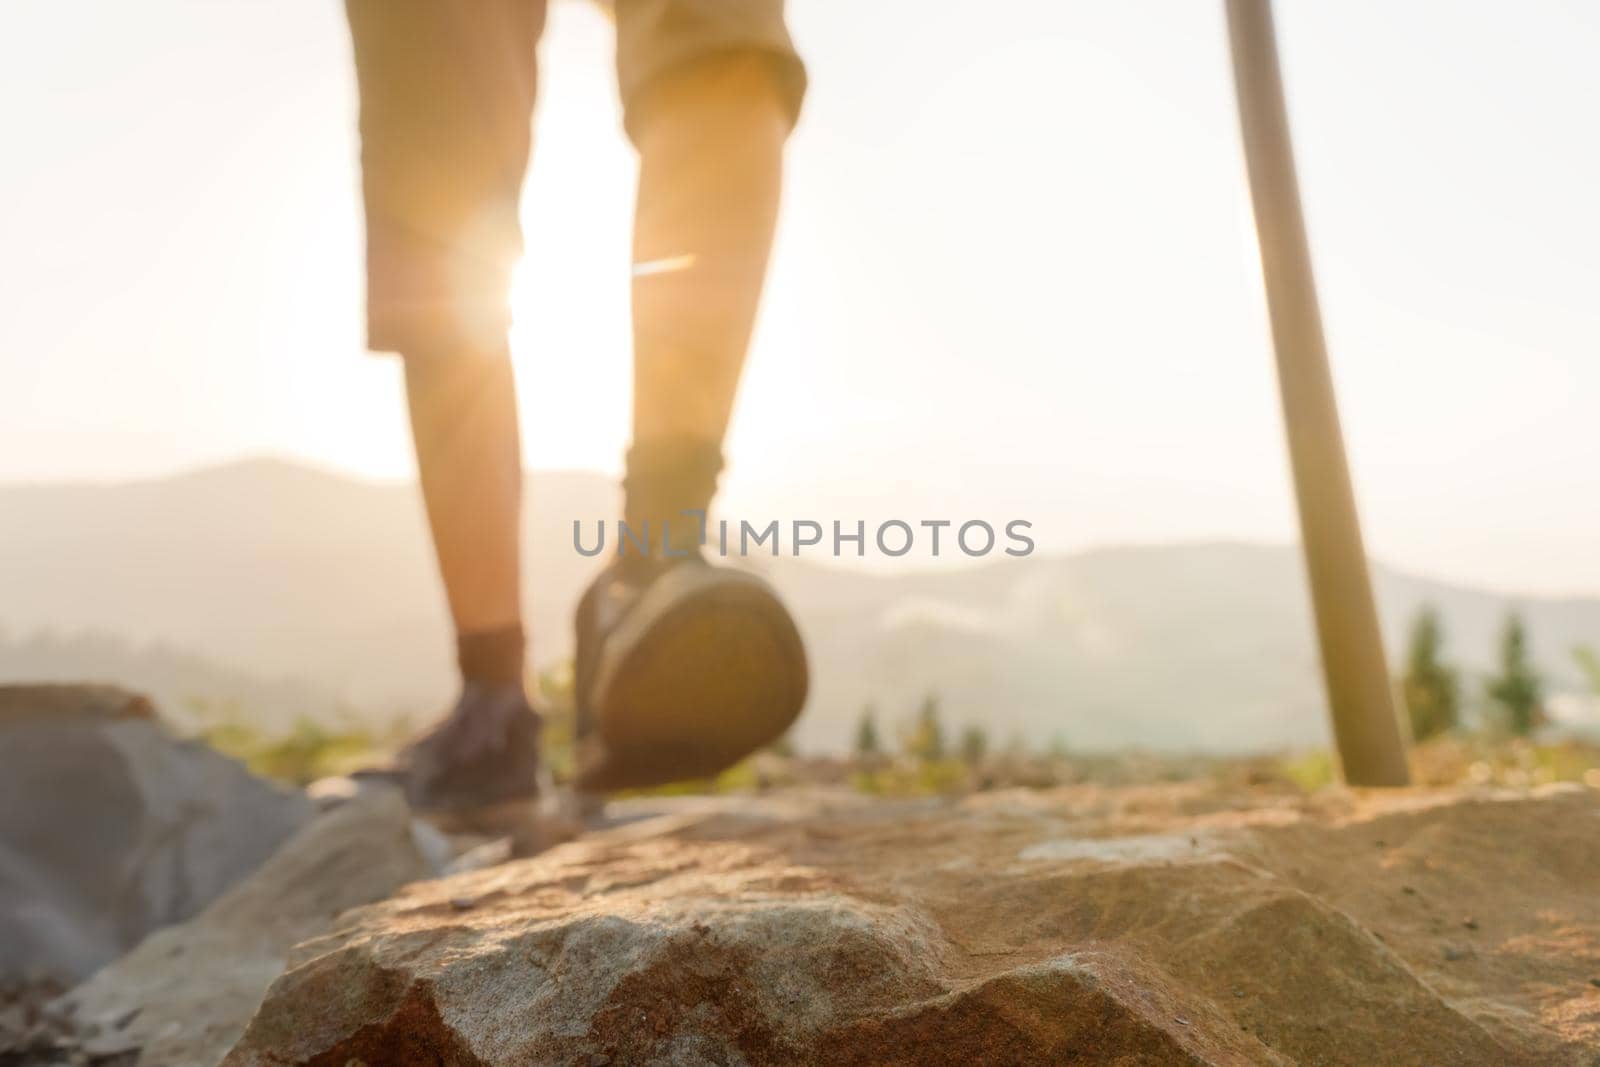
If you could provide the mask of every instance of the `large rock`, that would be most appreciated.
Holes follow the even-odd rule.
[[[292,946],[327,929],[335,916],[350,908],[386,898],[402,884],[430,875],[407,807],[398,791],[380,787],[365,790],[298,831],[267,863],[189,922],[160,930],[64,998],[60,1005],[81,1032],[104,1047],[138,1049],[143,1063],[172,1067],[213,1067],[239,1037],[272,980],[280,974]]]
[[[155,928],[191,917],[264,861],[286,837],[310,818],[314,808],[303,796],[256,779],[240,765],[199,743],[176,741],[154,719],[144,698],[109,687],[77,686],[0,686],[0,978],[46,979],[71,984],[124,952]]]
[[[596,835],[528,860],[411,887],[396,898],[346,915],[330,933],[300,946],[227,1061],[228,1067],[298,1064],[1107,1064],[1592,1065],[1600,1032],[1600,861],[1597,795],[1579,790],[1506,796],[1441,792],[1305,800],[1284,791],[1223,795],[1213,785],[987,794],[956,804],[878,804],[846,799],[775,808],[746,798]]]

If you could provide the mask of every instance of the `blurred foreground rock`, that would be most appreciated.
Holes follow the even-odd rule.
[[[291,834],[311,818],[314,806],[299,793],[270,785],[201,743],[177,741],[155,720],[145,699],[109,686],[0,686],[0,979],[72,983],[125,952],[152,930],[191,917],[263,862]]]
[[[1370,796],[1192,784],[991,793],[956,802],[881,802],[832,793],[689,802],[679,813],[606,831],[527,860],[412,886],[393,899],[346,914],[329,933],[299,946],[226,1063],[233,1067],[291,1064],[1104,1064],[1593,1065],[1600,1042],[1600,796],[1582,788],[1501,794],[1425,790]]]
[[[279,975],[292,946],[327,929],[333,917],[350,908],[384,899],[404,883],[429,876],[431,869],[420,850],[409,811],[397,790],[365,789],[300,830],[266,864],[189,922],[154,932],[129,954],[108,966],[53,1007],[70,1015],[79,1033],[92,1037],[101,1047],[138,1049],[141,1064],[165,1067],[213,1067],[239,1037],[271,981]]]

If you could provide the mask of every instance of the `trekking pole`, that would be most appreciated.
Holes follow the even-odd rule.
[[[1225,0],[1242,134],[1308,577],[1334,734],[1345,781],[1360,786],[1402,786],[1410,782],[1405,747],[1393,697],[1334,394],[1295,171],[1270,0]]]

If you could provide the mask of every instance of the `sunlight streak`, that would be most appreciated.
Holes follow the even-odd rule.
[[[636,263],[631,271],[635,278],[675,272],[690,269],[695,265],[697,257],[692,253]]]

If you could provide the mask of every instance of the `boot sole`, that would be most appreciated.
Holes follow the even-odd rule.
[[[716,775],[781,736],[798,717],[808,689],[808,675],[803,643],[792,619],[766,581],[750,573],[723,568],[681,567],[661,575],[605,641],[594,670],[591,705],[605,757],[583,775],[582,788],[596,790],[636,788]]]

